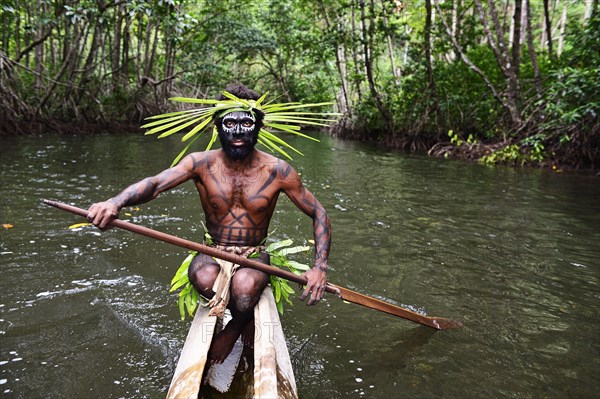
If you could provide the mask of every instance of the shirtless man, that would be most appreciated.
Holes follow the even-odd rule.
[[[323,296],[327,280],[326,275],[331,236],[331,225],[325,210],[311,192],[304,187],[296,171],[286,162],[254,148],[264,118],[260,111],[254,109],[254,113],[239,111],[231,112],[215,120],[222,149],[193,153],[185,157],[175,166],[130,186],[116,196],[104,202],[93,204],[89,209],[88,220],[101,229],[107,228],[110,221],[117,217],[123,207],[145,203],[186,181],[192,180],[197,189],[204,212],[207,229],[215,244],[226,246],[257,246],[267,237],[269,224],[280,192],[285,193],[296,206],[313,220],[314,237],[316,252],[314,267],[305,273],[307,284],[301,296],[301,301],[308,297],[308,305],[316,305]],[[250,268],[239,268],[231,279],[229,308],[233,317],[224,330],[215,337],[209,357],[211,363],[222,363],[231,351],[238,337],[253,318],[253,309],[269,280],[265,273]],[[202,296],[210,298],[214,295],[212,288],[221,268],[213,258],[199,253],[190,266],[189,271],[190,280]],[[260,96],[242,85],[229,86],[226,90],[239,98],[257,100]],[[269,257],[262,253],[261,260],[267,264]]]

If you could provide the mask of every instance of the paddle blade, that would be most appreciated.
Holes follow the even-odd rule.
[[[328,284],[332,289],[337,291],[336,294],[342,299],[348,302],[354,303],[368,308],[377,310],[421,324],[439,330],[451,329],[463,327],[460,322],[444,318],[426,316],[401,307],[396,305],[391,304],[375,298],[355,292],[346,288],[337,286],[332,284]]]

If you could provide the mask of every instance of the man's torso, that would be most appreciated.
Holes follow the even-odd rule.
[[[267,154],[258,151],[250,164],[242,168],[231,169],[223,160],[222,152],[215,150],[199,156],[204,158],[194,168],[195,176],[194,181],[200,196],[209,233],[216,243],[226,245],[258,245],[268,235],[268,228],[281,188],[278,171],[280,160]]]

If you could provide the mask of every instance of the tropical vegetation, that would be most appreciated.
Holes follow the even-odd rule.
[[[32,0],[4,0],[1,7],[2,29],[0,36],[0,131],[4,133],[108,131],[141,125],[147,116],[184,110],[186,105],[169,102],[168,97],[212,98],[230,82],[240,81],[262,93],[269,91],[280,102],[335,103],[333,110],[344,115],[330,131],[335,135],[438,156],[459,157],[490,164],[499,163],[593,170],[600,169],[600,137],[598,117],[600,106],[600,16],[598,0],[309,0],[262,0],[243,2],[228,0]]]

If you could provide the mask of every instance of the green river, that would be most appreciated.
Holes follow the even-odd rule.
[[[281,317],[301,398],[597,398],[600,387],[600,182],[598,178],[535,170],[488,167],[389,152],[361,144],[322,137],[321,143],[292,140],[306,155],[292,160],[307,186],[325,206],[333,223],[330,282],[431,315],[460,320],[464,328],[437,332],[414,323],[342,301],[330,295],[316,307],[307,307],[296,298]],[[181,149],[178,139],[158,141],[135,133],[81,137],[59,136],[3,137],[0,152],[0,239],[0,391],[5,398],[161,398],[165,395],[191,320],[180,321],[175,295],[168,292],[170,280],[187,251],[115,228],[103,234],[93,227],[68,228],[85,220],[40,203],[45,197],[85,208],[120,191],[125,186],[164,169]],[[149,204],[122,210],[121,218],[195,241],[202,241],[202,210],[193,184],[187,182]],[[289,238],[302,245],[312,238],[312,222],[282,195],[270,228],[274,240]],[[312,254],[300,254],[294,259],[307,262]]]

